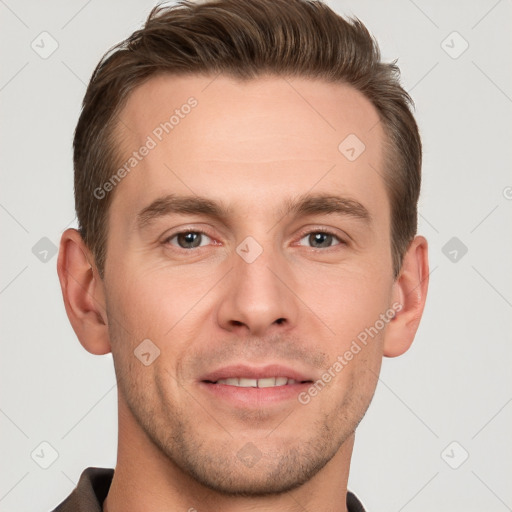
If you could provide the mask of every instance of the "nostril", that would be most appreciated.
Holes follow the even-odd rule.
[[[281,324],[286,321],[284,318],[280,318],[276,320],[275,323],[280,324]]]

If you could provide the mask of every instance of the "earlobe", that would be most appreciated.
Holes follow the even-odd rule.
[[[105,354],[111,351],[108,333],[108,323],[105,306],[105,300],[103,284],[94,265],[91,253],[77,230],[68,228],[63,234],[61,240],[57,268],[66,311],[71,324],[80,342],[88,352],[99,355]]]
[[[384,342],[384,355],[388,357],[396,357],[407,351],[415,337],[424,309],[427,294],[429,278],[428,251],[428,244],[425,238],[417,235],[410,245],[404,257],[401,272],[394,284],[394,301],[402,306],[387,327]]]

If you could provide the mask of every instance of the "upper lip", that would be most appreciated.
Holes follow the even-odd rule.
[[[216,382],[221,379],[234,378],[249,378],[258,379],[274,377],[285,377],[296,380],[297,382],[314,381],[311,377],[290,367],[279,364],[271,364],[263,366],[250,366],[246,364],[235,364],[226,366],[213,371],[204,376],[199,380],[203,381]]]

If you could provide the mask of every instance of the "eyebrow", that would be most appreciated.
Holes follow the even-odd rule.
[[[368,224],[372,221],[371,216],[368,210],[363,204],[356,200],[350,198],[329,194],[305,194],[295,199],[288,199],[285,203],[285,207],[280,210],[280,216],[284,217],[288,214],[302,215],[329,214],[336,214],[342,216],[349,216],[363,221]]]
[[[173,214],[193,214],[204,215],[225,222],[233,210],[227,207],[223,202],[218,202],[204,197],[172,194],[168,194],[155,200],[137,214],[137,226],[141,230],[157,219]],[[281,219],[290,214],[301,216],[320,214],[334,214],[356,218],[370,225],[372,219],[368,209],[361,203],[353,199],[325,193],[323,194],[305,194],[293,199],[286,199],[284,206],[280,208],[277,215]]]

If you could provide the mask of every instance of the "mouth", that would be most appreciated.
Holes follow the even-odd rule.
[[[212,372],[202,377],[199,383],[202,388],[211,395],[236,407],[259,407],[296,398],[298,393],[314,382],[313,378],[292,368],[279,365],[268,365],[264,367],[253,367],[245,365],[232,365]]]
[[[204,381],[211,384],[221,384],[231,386],[246,388],[269,388],[296,384],[298,381],[294,379],[282,376],[270,377],[255,379],[256,378],[240,377],[233,377],[217,380],[216,382]],[[300,383],[307,383],[313,381],[300,381]]]

